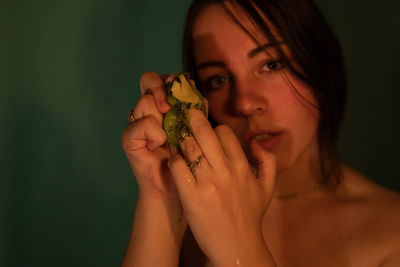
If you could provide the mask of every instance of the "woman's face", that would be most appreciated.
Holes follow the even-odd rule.
[[[230,126],[241,142],[247,154],[251,157],[249,150],[249,141],[255,138],[263,148],[274,153],[277,157],[279,172],[303,161],[315,160],[318,153],[317,139],[316,137],[319,112],[302,98],[304,98],[316,105],[316,101],[307,85],[302,82],[290,73],[288,69],[282,67],[277,53],[273,48],[268,46],[269,40],[260,34],[240,9],[230,6],[230,10],[245,28],[258,40],[259,44],[255,43],[229,16],[221,5],[215,4],[205,8],[196,19],[193,30],[195,60],[201,88],[209,102],[209,113],[216,122]],[[277,37],[283,50],[290,60],[291,56],[285,44]],[[290,82],[296,89],[291,87]]]

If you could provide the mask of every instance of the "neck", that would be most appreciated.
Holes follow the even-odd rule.
[[[321,183],[322,179],[320,165],[319,160],[318,153],[310,149],[308,152],[303,153],[290,168],[283,170],[278,171],[275,184],[275,198],[280,199],[287,199],[296,198],[301,196],[306,195],[322,187]]]

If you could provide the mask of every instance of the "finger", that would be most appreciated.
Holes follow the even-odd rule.
[[[155,99],[152,95],[147,94],[141,97],[138,102],[134,109],[134,118],[137,120],[148,116],[152,116],[157,120],[160,125],[162,125],[163,118],[163,114],[160,113],[156,106]]]
[[[190,136],[185,138],[184,139],[180,144],[181,150],[187,162],[190,163],[202,154],[203,154],[194,137]]]
[[[138,120],[134,123],[130,125],[123,131],[122,138],[122,145],[127,156],[129,158],[133,156],[137,156],[144,149],[152,150],[164,144],[167,138],[166,134],[161,127],[157,119],[152,116],[148,116]]]
[[[210,166],[204,154],[198,145],[194,137],[186,137],[180,144],[181,150],[188,165],[193,165],[191,169],[191,170],[197,181],[202,180],[206,177],[202,174],[209,173],[210,167]],[[194,164],[197,160],[198,164]]]
[[[165,143],[166,146],[168,150],[170,155],[174,155],[178,154],[178,148],[168,143]]]
[[[173,81],[173,80],[175,76],[175,74],[172,74],[164,76],[166,78],[164,80],[166,84]]]
[[[168,161],[168,167],[174,180],[179,195],[182,200],[182,204],[183,204],[189,200],[195,189],[196,185],[196,181],[190,170],[187,166],[185,160],[178,154],[171,157]]]
[[[271,196],[273,192],[275,184],[276,170],[276,158],[274,154],[265,150],[260,146],[256,140],[252,140],[250,144],[252,154],[257,163],[258,169],[257,173],[257,177],[259,181],[262,185],[267,195]]]
[[[219,140],[211,126],[209,122],[202,112],[196,109],[190,109],[190,124],[192,128],[194,137],[200,148],[203,152],[209,163],[211,168],[218,170],[225,164],[222,164],[226,159],[224,151]]]
[[[141,76],[140,81],[140,85],[141,93],[142,95],[147,94],[154,96],[157,109],[162,113],[166,113],[170,108],[170,106],[167,100],[167,96],[164,82],[162,78],[155,72],[146,72]]]
[[[224,125],[220,125],[215,128],[215,130],[216,134],[222,146],[227,157],[235,162],[239,163],[240,162],[247,162],[247,159],[244,153],[241,145],[239,141],[233,131],[228,126]]]

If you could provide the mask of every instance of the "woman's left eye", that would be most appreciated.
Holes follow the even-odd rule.
[[[269,60],[262,66],[262,70],[265,71],[272,71],[281,70],[283,67],[283,65],[281,61],[279,60]]]

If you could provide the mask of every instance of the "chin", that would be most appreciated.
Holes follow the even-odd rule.
[[[286,153],[282,153],[275,151],[268,151],[271,153],[275,154],[275,155],[277,159],[277,174],[278,174],[285,171],[289,169],[295,165],[296,161],[290,154]],[[244,151],[248,160],[249,163],[252,169],[257,169],[257,162],[252,155],[250,149],[245,149]]]
[[[291,160],[289,156],[282,155],[276,154],[275,154],[277,158],[277,172],[278,174],[283,171],[287,170],[292,166],[295,164],[294,160]]]

